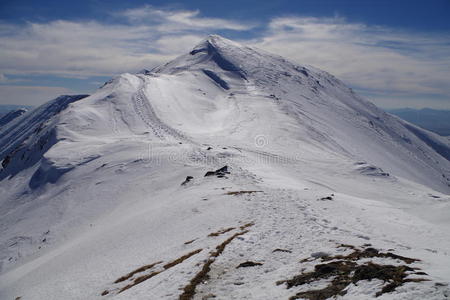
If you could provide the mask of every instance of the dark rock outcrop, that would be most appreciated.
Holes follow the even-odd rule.
[[[230,173],[228,170],[228,166],[225,166],[215,171],[209,171],[204,175],[205,177],[210,176],[214,176],[223,177],[227,174],[231,174]]]
[[[190,182],[193,178],[193,176],[187,176],[184,182],[181,183],[182,187],[183,186]]]

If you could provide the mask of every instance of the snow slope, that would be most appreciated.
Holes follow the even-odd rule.
[[[160,67],[137,74],[123,74],[111,80],[91,96],[62,96],[10,123],[0,130],[0,193],[0,299],[192,299],[279,299],[287,299],[304,290],[304,286],[289,288],[275,282],[288,279],[320,263],[318,252],[330,255],[349,252],[341,243],[360,247],[368,243],[378,249],[422,260],[411,265],[426,272],[428,281],[407,283],[378,299],[445,299],[449,293],[450,239],[448,235],[450,224],[450,140],[410,124],[380,110],[359,96],[332,75],[309,66],[296,65],[280,57],[213,35],[203,41],[188,53]],[[384,283],[376,279],[350,285],[342,299],[372,299]],[[186,298],[189,285],[202,270],[202,266],[208,270],[209,280],[200,279],[191,298]],[[204,177],[205,172],[229,165],[230,174]],[[398,265],[402,260],[376,257],[374,261]],[[246,268],[235,268],[249,259],[263,265]],[[316,288],[327,283],[323,280],[307,285]],[[186,185],[180,185],[187,176],[194,176]],[[129,278],[117,280],[138,268]]]

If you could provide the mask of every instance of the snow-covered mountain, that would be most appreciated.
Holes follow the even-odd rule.
[[[0,128],[4,126],[8,123],[21,116],[27,112],[28,110],[25,108],[21,108],[13,110],[12,110],[0,117]]]
[[[135,74],[123,74],[111,80],[92,95],[62,96],[9,123],[0,130],[0,192],[0,298],[11,299],[188,299],[312,299],[311,291],[326,287],[326,278],[333,278],[331,289],[349,299],[369,299],[378,295],[380,299],[444,299],[450,277],[450,240],[447,232],[450,226],[450,141],[382,111],[356,94],[332,75],[312,67],[294,64],[283,58],[212,35],[184,55],[162,66]],[[339,274],[333,271],[312,275],[306,272],[320,269],[326,261],[349,260]],[[360,268],[396,273],[396,278],[365,275],[357,280]],[[423,282],[407,268],[420,268],[427,273]],[[227,165],[225,169],[205,177],[205,173]],[[379,264],[364,265],[370,257]],[[395,255],[422,259],[415,262]]]

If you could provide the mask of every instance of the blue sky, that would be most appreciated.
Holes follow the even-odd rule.
[[[285,56],[295,62],[314,65],[335,75],[379,106],[386,108],[409,107],[417,108],[426,107],[450,109],[450,0],[410,1],[397,0],[359,1],[316,0],[312,1],[188,1],[182,2],[156,1],[49,1],[1,0],[0,8],[0,104],[19,104],[38,105],[61,94],[90,93],[111,77],[122,72],[133,72],[160,64],[188,51],[207,34],[214,33]]]

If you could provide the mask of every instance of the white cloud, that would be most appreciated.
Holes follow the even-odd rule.
[[[217,18],[201,18],[198,11],[175,10],[174,11],[155,9],[150,6],[145,6],[140,8],[125,11],[116,15],[130,22],[119,24],[106,24],[93,21],[78,22],[59,20],[46,23],[28,23],[24,25],[0,24],[0,69],[7,74],[51,74],[75,78],[98,75],[111,75],[128,71],[134,71],[155,66],[173,58],[181,52],[188,51],[193,45],[212,30],[248,30],[252,26],[228,20]]]
[[[200,17],[200,10],[162,10],[146,4],[145,6],[137,8],[129,9],[119,14],[128,18],[132,22],[142,22],[148,24],[153,24],[158,23],[157,30],[163,32],[185,31],[189,29],[191,30],[206,29],[217,29],[240,30],[238,31],[248,30],[254,27],[256,25],[246,22],[240,22],[228,20],[220,18],[212,18]]]
[[[53,74],[77,77],[95,75],[108,75],[138,69],[146,66],[158,64],[172,57],[164,55],[164,53],[151,53],[151,47],[152,39],[151,28],[144,26],[107,25],[94,22],[81,23],[64,21],[56,21],[44,24],[29,23],[24,26],[15,26],[14,33],[0,37],[0,47],[2,51],[0,55],[0,69],[7,74]]]
[[[335,75],[384,106],[387,102],[395,106],[407,106],[408,98],[414,98],[417,107],[422,102],[429,106],[450,108],[450,87],[448,80],[450,76],[450,36],[446,34],[424,34],[383,27],[348,22],[342,18],[314,18],[292,16],[275,18],[258,27],[259,37],[240,41],[289,58],[297,63],[314,65]],[[2,75],[0,82],[10,83],[6,75],[51,74],[65,77],[84,78],[97,75],[112,76],[118,73],[140,70],[158,65],[188,51],[207,34],[222,30],[246,31],[253,28],[254,24],[218,18],[203,17],[198,10],[179,10],[159,9],[148,5],[114,14],[122,21],[113,25],[91,21],[78,22],[59,20],[46,23],[28,23],[24,25],[0,24],[0,68]],[[440,99],[432,104],[421,99],[428,99]]]

